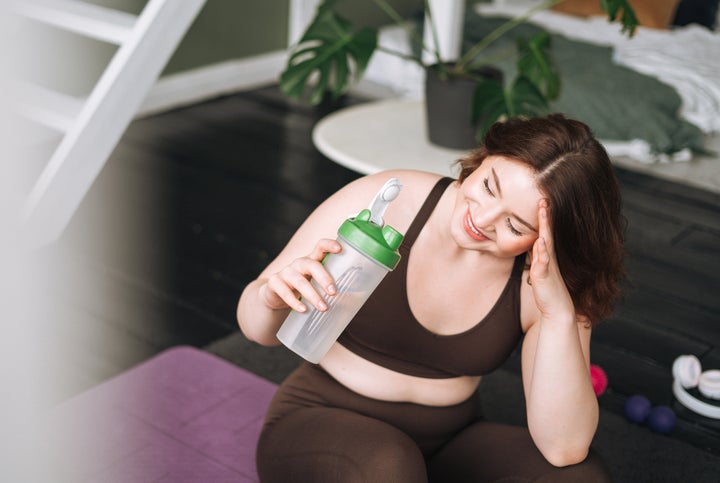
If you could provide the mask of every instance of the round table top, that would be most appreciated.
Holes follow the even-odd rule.
[[[364,103],[340,110],[322,119],[313,129],[313,140],[317,148],[326,156],[339,164],[363,174],[369,174],[388,169],[417,169],[454,177],[459,173],[453,162],[468,153],[440,147],[430,144],[426,135],[426,119],[423,100],[412,100],[391,99]],[[691,185],[715,192],[720,192],[720,177],[718,169],[718,157],[714,155],[695,155],[691,162],[653,163],[649,164],[631,158],[624,154],[625,147],[633,143],[623,142],[601,141],[608,151],[614,164],[633,170]],[[720,134],[707,137],[706,146],[711,151],[720,152]]]
[[[363,174],[370,174],[389,169],[413,169],[432,172],[456,178],[458,170],[454,163],[468,152],[440,147],[432,144],[426,138],[426,118],[423,101],[415,100],[390,99],[365,103],[346,108],[329,115],[318,122],[313,131],[313,143],[326,156],[339,164]]]

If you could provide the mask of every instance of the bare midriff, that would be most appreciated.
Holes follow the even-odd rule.
[[[365,359],[336,343],[320,362],[320,366],[342,385],[359,394],[372,399],[395,402],[407,402],[431,406],[450,406],[461,403],[471,397],[480,382],[481,376],[464,376],[446,379],[431,379],[403,374],[378,365]]]

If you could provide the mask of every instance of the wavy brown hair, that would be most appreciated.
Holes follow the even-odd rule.
[[[621,212],[622,204],[620,190],[614,169],[604,148],[594,137],[589,127],[581,122],[569,119],[560,114],[552,114],[546,117],[512,119],[493,124],[480,148],[459,161],[461,169],[459,177],[461,183],[489,156],[502,156],[516,160],[532,167],[536,174],[537,187],[548,201],[555,251],[559,267],[578,314],[583,315],[593,324],[609,316],[621,295],[620,284],[625,274],[623,265],[625,220]]]

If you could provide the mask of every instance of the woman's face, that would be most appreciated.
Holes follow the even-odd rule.
[[[520,162],[500,156],[489,156],[471,175],[466,178],[459,189],[452,218],[452,236],[460,247],[487,252],[499,257],[514,257],[529,250],[538,236],[538,204],[543,197],[536,185],[534,172],[532,168]]]

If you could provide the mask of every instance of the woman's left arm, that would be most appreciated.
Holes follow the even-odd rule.
[[[522,371],[527,410],[528,426],[535,444],[548,461],[555,466],[563,466],[578,463],[585,459],[597,427],[599,411],[589,372],[589,351],[591,330],[586,322],[576,315],[573,303],[559,270],[554,250],[546,201],[542,200],[539,207],[539,237],[533,246],[530,273],[531,290],[537,310],[532,311],[534,315],[526,334],[522,350]]]

